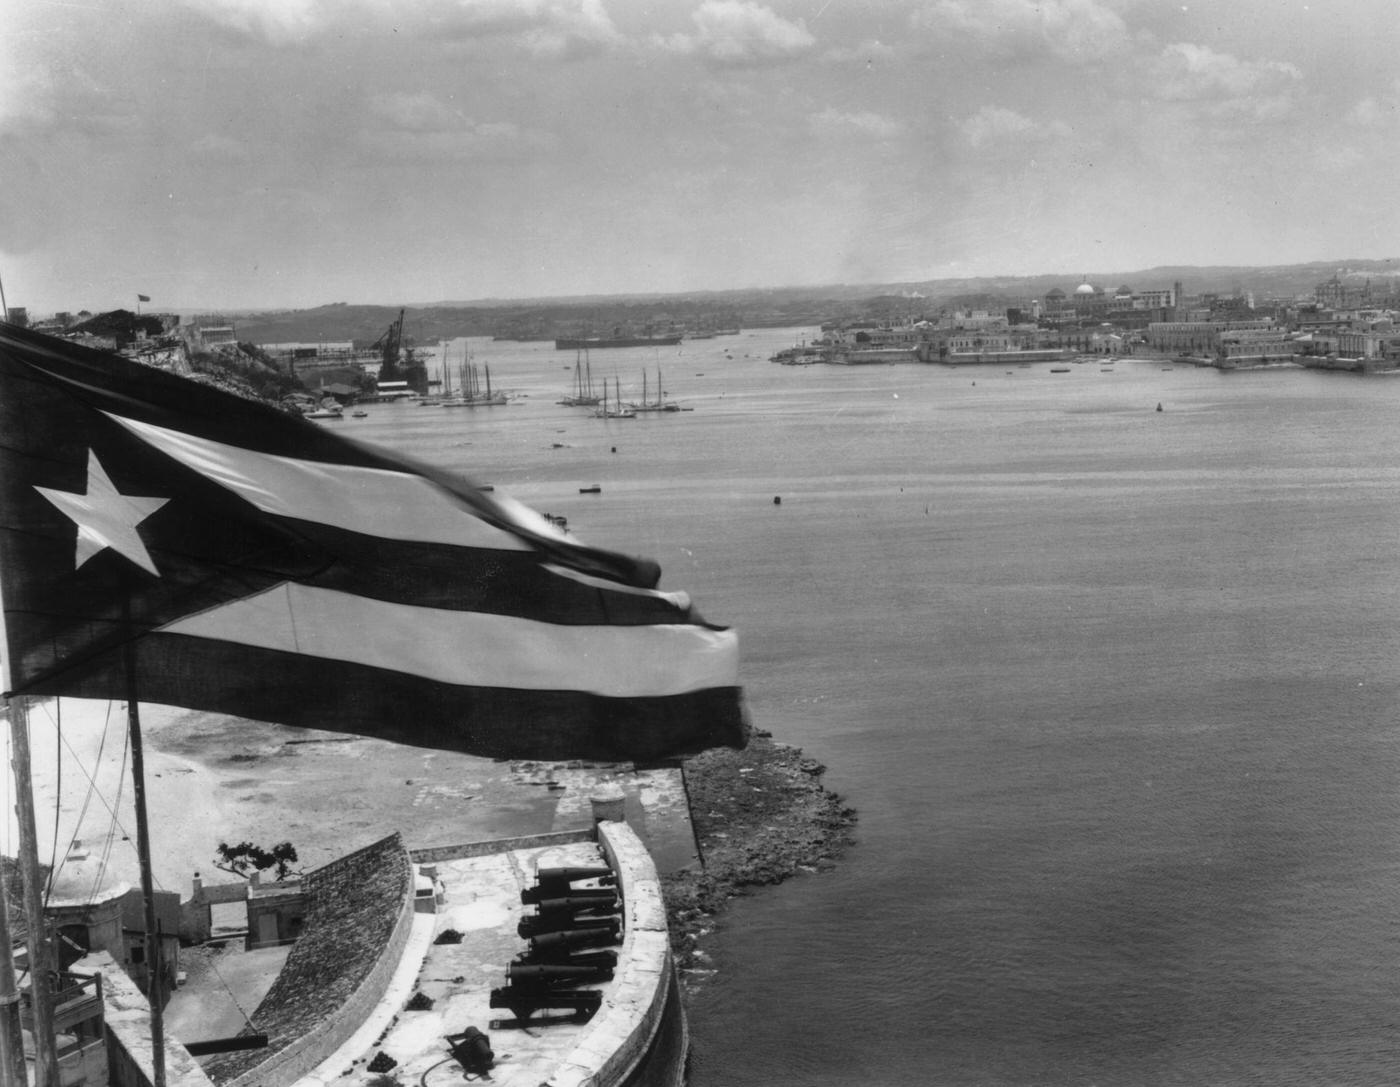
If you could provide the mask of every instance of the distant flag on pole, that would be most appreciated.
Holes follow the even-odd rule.
[[[7,325],[0,332],[0,578],[11,694],[127,698],[125,659],[134,659],[137,697],[149,701],[493,757],[554,759],[653,760],[746,741],[747,722],[737,680],[737,636],[699,618],[685,593],[660,591],[655,563],[583,546],[525,507],[482,492],[466,480],[341,437],[279,411],[129,360]]]
[[[138,293],[138,301],[144,302],[148,302],[151,300],[150,296]]]

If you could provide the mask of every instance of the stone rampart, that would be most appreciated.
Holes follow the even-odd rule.
[[[309,903],[303,933],[291,950],[283,970],[251,1017],[257,1029],[269,1034],[268,1049],[222,1054],[205,1065],[213,1081],[227,1087],[268,1087],[293,1082],[332,1053],[353,1034],[381,997],[398,964],[411,931],[414,914],[414,882],[408,855],[397,833],[308,874],[302,884]]]
[[[625,822],[602,820],[597,825],[598,844],[615,873],[624,912],[624,939],[618,954],[620,972],[609,987],[603,1005],[555,1074],[547,1082],[548,1087],[622,1087],[655,1044],[675,979],[663,896],[655,864],[638,836]]]

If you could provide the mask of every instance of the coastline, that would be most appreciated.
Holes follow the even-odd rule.
[[[821,783],[825,766],[803,756],[801,749],[774,741],[768,731],[755,730],[745,750],[713,749],[686,761],[684,771],[694,831],[702,865],[662,876],[673,954],[680,973],[683,992],[687,993],[707,975],[708,956],[699,943],[712,932],[730,899],[784,881],[800,873],[830,869],[853,842],[857,813]]]
[[[186,895],[195,872],[223,881],[211,864],[218,840],[293,841],[300,855],[300,868],[314,868],[392,829],[402,829],[424,844],[554,831],[556,800],[547,765],[505,763],[162,706],[142,706],[156,885]],[[852,842],[856,813],[822,784],[823,766],[757,728],[745,749],[716,748],[684,761],[682,772],[700,864],[691,863],[662,876],[673,950],[684,988],[706,965],[701,940],[712,933],[729,899],[798,875],[830,868]],[[125,715],[120,704],[65,698],[39,702],[30,707],[36,807],[41,842],[58,841],[60,856],[75,836],[97,845],[115,829],[110,863],[114,876],[135,882],[137,873],[125,751]],[[14,853],[18,837],[13,810],[0,829],[7,852]],[[61,748],[70,766],[62,796],[57,765]],[[350,780],[373,786],[347,791]],[[8,727],[0,744],[9,754]]]

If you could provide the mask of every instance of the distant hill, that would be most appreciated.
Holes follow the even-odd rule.
[[[616,327],[650,328],[722,326],[767,327],[806,324],[842,316],[930,314],[950,305],[1012,303],[1042,296],[1055,286],[1070,293],[1081,280],[1077,274],[951,278],[903,282],[669,293],[449,301],[407,305],[404,333],[414,343],[425,344],[464,335],[538,337],[606,332]],[[1133,271],[1085,272],[1089,281],[1106,288],[1162,289],[1180,280],[1186,294],[1252,292],[1259,298],[1309,298],[1318,284],[1336,275],[1351,281],[1400,276],[1400,257],[1378,260],[1340,260],[1276,266],[1161,266]],[[310,309],[211,314],[203,323],[234,322],[239,340],[258,343],[356,340],[364,347],[379,339],[398,316],[400,306],[335,303]]]

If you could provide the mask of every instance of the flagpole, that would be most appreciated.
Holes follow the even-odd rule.
[[[138,695],[133,643],[128,640],[124,655],[127,684],[128,731],[132,762],[133,790],[141,884],[144,906],[146,963],[148,968],[147,994],[150,1008],[153,1080],[153,1087],[166,1087],[164,1024],[161,994],[163,978],[160,959],[161,949],[157,930],[147,812],[145,794],[143,747],[140,727]],[[130,624],[129,601],[124,611]]]
[[[20,999],[15,975],[12,951],[13,943],[9,918],[8,897],[0,877],[0,1084],[24,1084],[27,1080],[20,1012]],[[6,699],[6,713],[8,717],[10,700]]]
[[[12,1084],[28,1085],[28,1072],[24,1049],[20,998],[14,966],[13,941],[9,920],[8,893],[0,878],[0,1082],[7,1087]],[[12,728],[15,715],[21,711],[18,705],[22,698],[16,699],[9,694],[12,680],[8,638],[5,628],[3,605],[0,601],[0,690],[4,691],[4,713]],[[0,322],[8,323],[8,312],[0,283]]]
[[[16,800],[20,837],[20,862],[23,879],[29,965],[31,1008],[33,1014],[37,1087],[58,1087],[58,1067],[52,1015],[53,1005],[53,990],[51,974],[51,948],[43,911],[43,893],[38,874],[37,831],[33,799],[27,697],[21,696],[10,700],[9,711],[13,750],[13,768],[16,786]]]
[[[11,949],[12,943],[7,896],[0,887],[0,963],[0,1051],[0,1084],[23,1084],[27,1079],[20,1014],[20,998],[17,986]]]

